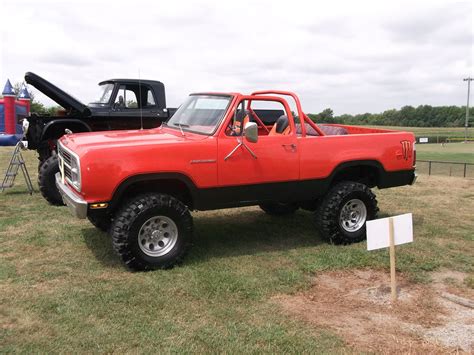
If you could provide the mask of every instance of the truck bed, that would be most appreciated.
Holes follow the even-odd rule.
[[[362,134],[381,133],[385,133],[400,132],[393,130],[385,129],[371,128],[367,127],[355,126],[336,124],[324,124],[324,126],[335,127],[339,127],[345,129],[347,132],[347,134]]]
[[[375,134],[386,133],[401,132],[399,131],[385,129],[369,128],[357,126],[353,126],[337,124],[316,124],[322,130],[325,135],[347,135],[370,134]],[[319,135],[307,122],[305,125],[307,136],[317,136]],[[301,133],[301,129],[299,124],[297,124],[297,134],[300,135]]]

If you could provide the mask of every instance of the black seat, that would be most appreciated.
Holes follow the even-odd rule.
[[[270,135],[279,134],[283,134],[288,127],[289,125],[289,121],[287,116],[285,115],[281,115],[277,120],[274,125],[272,129],[269,134]]]

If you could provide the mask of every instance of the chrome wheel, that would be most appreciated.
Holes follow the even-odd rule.
[[[140,248],[146,255],[154,257],[165,255],[171,250],[172,250],[176,243],[178,238],[178,229],[173,220],[165,216],[154,216],[146,221],[142,226],[138,234],[138,243]]]
[[[340,225],[345,231],[350,232],[355,232],[362,228],[367,218],[367,209],[363,201],[356,199],[351,199],[343,206],[340,213],[339,220]]]

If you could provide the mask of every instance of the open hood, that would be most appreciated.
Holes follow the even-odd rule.
[[[76,99],[72,96],[36,74],[28,71],[25,75],[25,81],[29,84],[33,86],[47,96],[56,102],[65,109],[69,111],[74,111],[79,114],[83,116],[89,116],[91,113],[90,109],[85,105]]]

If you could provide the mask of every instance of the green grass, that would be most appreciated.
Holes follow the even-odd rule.
[[[329,329],[315,327],[283,313],[271,299],[275,295],[296,293],[311,286],[311,277],[327,270],[365,268],[388,270],[389,257],[386,250],[367,252],[365,243],[347,246],[335,246],[325,243],[315,231],[311,212],[299,211],[291,217],[269,217],[255,207],[211,212],[195,212],[195,245],[182,266],[166,271],[131,273],[123,267],[113,252],[108,236],[92,227],[88,222],[73,218],[65,207],[50,207],[37,192],[30,197],[20,175],[15,188],[0,195],[0,352],[117,352],[207,352],[254,353],[260,352],[327,353],[351,351],[339,337]],[[471,216],[474,206],[474,180],[423,176],[415,186],[377,191],[382,216],[410,212],[414,213],[415,242],[397,249],[397,267],[399,272],[415,282],[430,282],[430,272],[442,268],[467,272],[466,287],[471,287],[474,273],[474,221]],[[25,152],[32,179],[36,181],[36,158],[32,152]],[[0,148],[0,167],[6,167],[11,148]]]
[[[448,143],[443,145],[439,144],[417,144],[417,171],[422,174],[429,174],[429,163],[423,162],[424,161],[457,162],[474,164],[474,142],[472,143]],[[466,178],[474,178],[474,165],[451,164],[431,163],[431,174],[436,175],[454,176],[463,177],[465,173]]]
[[[474,142],[472,143],[447,143],[443,145],[439,144],[416,144],[417,154],[417,158],[421,160],[451,161],[452,162],[465,162],[469,163],[474,164]]]

